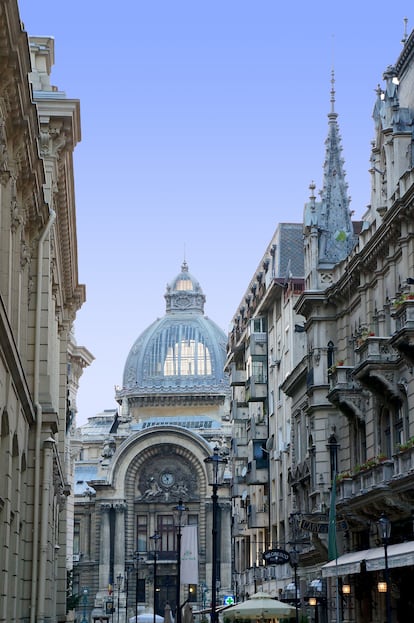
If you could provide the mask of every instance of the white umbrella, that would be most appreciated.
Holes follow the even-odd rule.
[[[164,618],[161,616],[156,614],[154,620],[154,614],[149,612],[143,612],[145,613],[138,614],[138,617],[134,616],[129,618],[129,623],[164,623]]]
[[[260,619],[265,620],[283,617],[293,617],[296,613],[296,608],[273,598],[268,593],[258,592],[245,601],[230,607],[223,613],[224,618],[239,619]]]

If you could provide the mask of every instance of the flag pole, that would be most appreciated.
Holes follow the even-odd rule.
[[[336,622],[340,623],[339,596],[339,583],[338,560],[336,529],[336,470],[334,470],[332,478],[331,489],[331,495],[329,516],[328,535],[328,560],[330,561],[335,559],[336,593]]]

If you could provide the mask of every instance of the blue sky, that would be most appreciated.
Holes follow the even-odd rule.
[[[143,330],[165,311],[164,293],[167,283],[179,272],[184,256],[207,297],[205,312],[226,331],[278,222],[300,222],[312,179],[320,190],[330,103],[330,71],[335,66],[336,109],[342,137],[343,155],[355,218],[361,218],[370,199],[369,157],[374,128],[371,116],[375,100],[375,90],[387,66],[398,59],[407,16],[409,33],[414,26],[412,2],[396,0],[392,3],[370,1],[281,3],[277,0],[118,0],[117,4],[93,0],[62,2],[54,0],[19,0],[20,14],[28,34],[55,37],[55,65],[52,70],[52,83],[81,103],[82,140],[75,150],[75,174],[80,282],[87,285],[87,301],[78,315],[75,327],[78,344],[86,346],[97,358],[82,376],[78,399],[78,423],[106,408],[114,408],[114,386],[122,383],[123,368],[130,348]]]

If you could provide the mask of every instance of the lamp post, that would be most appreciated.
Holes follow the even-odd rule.
[[[119,623],[120,600],[120,593],[121,585],[123,578],[123,577],[120,573],[117,577],[117,623]]]
[[[81,623],[88,623],[88,620],[86,616],[86,610],[88,598],[88,588],[85,587],[82,592],[83,613],[83,615]]]
[[[154,546],[153,557],[154,555],[153,578],[154,582],[153,607],[153,623],[156,623],[156,606],[157,576],[157,543],[161,537],[157,531],[149,538],[153,541]]]
[[[382,540],[384,546],[384,550],[385,568],[384,574],[386,586],[386,617],[387,623],[391,623],[391,606],[390,583],[389,577],[388,556],[388,544],[390,536],[391,530],[391,523],[388,517],[383,512],[378,522],[380,529]]]
[[[298,588],[297,575],[297,571],[299,560],[299,552],[294,548],[289,552],[290,558],[290,562],[294,570],[294,574],[295,596],[295,619],[296,623],[299,623],[298,602]]]
[[[173,508],[175,525],[177,530],[177,565],[176,588],[176,612],[175,623],[181,623],[182,617],[180,601],[181,603],[181,589],[180,591],[181,583],[181,542],[182,532],[181,530],[184,524],[185,519],[185,514],[188,510],[186,506],[184,505],[182,500],[180,500],[177,505]]]
[[[218,447],[215,447],[212,455],[203,460],[207,467],[209,484],[212,488],[212,568],[211,623],[218,623],[218,618],[216,610],[217,570],[217,524],[218,502],[218,487],[223,484],[224,475],[224,471],[228,460],[220,456]]]

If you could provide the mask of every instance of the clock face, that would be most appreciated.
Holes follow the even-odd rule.
[[[160,478],[161,482],[164,486],[171,486],[174,482],[174,475],[169,472],[164,472],[161,476]]]

